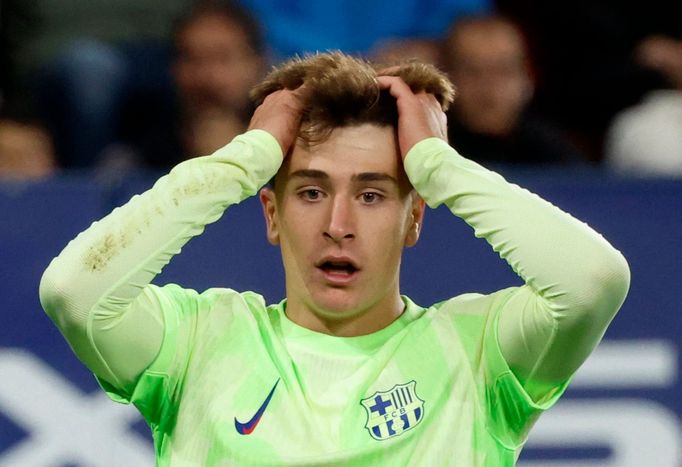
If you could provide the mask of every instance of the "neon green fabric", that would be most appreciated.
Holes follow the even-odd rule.
[[[94,372],[112,399],[135,404],[153,429],[158,465],[413,465],[512,466],[536,418],[561,396],[572,374],[597,344],[628,291],[629,272],[623,256],[590,228],[548,203],[461,156],[439,139],[418,142],[408,155],[404,166],[412,184],[432,208],[443,203],[488,241],[524,280],[525,284],[488,295],[466,294],[424,308],[403,297],[407,307],[401,317],[385,328],[371,335],[343,338],[320,334],[298,326],[286,318],[286,301],[268,306],[258,294],[216,288],[200,293],[174,285],[159,287],[148,283],[191,237],[199,234],[229,206],[255,193],[277,170],[283,155],[271,135],[257,130],[242,135],[214,155],[182,163],[148,190],[77,236],[51,264],[41,282],[41,303],[79,356]]]
[[[162,288],[151,286],[149,293],[174,296],[174,308],[165,308],[166,331],[161,352],[144,373],[130,396],[105,384],[114,400],[133,401],[152,426],[160,465],[220,465],[228,460],[236,465],[465,465],[513,466],[517,452],[535,418],[558,398],[566,385],[562,383],[548,400],[538,405],[529,398],[508,367],[496,343],[495,320],[514,288],[488,296],[468,294],[424,309],[405,298],[406,310],[399,319],[377,333],[344,339],[310,331],[286,319],[284,302],[267,308],[259,295],[215,288],[200,295],[173,285]],[[255,414],[278,379],[278,385],[259,423],[250,435],[241,435],[235,427],[235,419],[245,423]],[[416,405],[392,400],[390,390],[413,382],[415,387],[403,390],[400,397],[410,396]],[[379,408],[372,411],[377,395],[390,403],[382,417]],[[403,414],[410,422],[404,429]],[[378,434],[370,430],[378,425]]]

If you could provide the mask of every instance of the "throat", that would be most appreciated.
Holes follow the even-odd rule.
[[[288,296],[285,312],[288,319],[294,323],[315,332],[338,337],[353,337],[371,334],[381,330],[388,326],[401,316],[406,307],[399,294],[386,303],[378,303],[373,306],[365,308],[342,310],[329,309],[300,301]]]

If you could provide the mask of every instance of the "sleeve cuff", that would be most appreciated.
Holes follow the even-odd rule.
[[[265,130],[259,129],[252,129],[243,134],[242,136],[249,139],[254,145],[260,146],[266,153],[274,155],[280,164],[283,159],[284,155],[280,145],[276,138],[270,133]]]
[[[453,149],[448,143],[437,137],[431,137],[422,140],[417,143],[409,150],[404,159],[404,168],[411,180],[413,174],[416,175],[420,173],[421,161],[426,155],[446,149],[452,151]]]

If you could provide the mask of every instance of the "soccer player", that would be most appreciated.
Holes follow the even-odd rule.
[[[158,465],[337,465],[512,466],[537,417],[560,397],[572,375],[597,344],[625,298],[629,285],[629,269],[622,255],[592,229],[542,199],[456,153],[445,141],[446,123],[443,111],[454,95],[450,81],[431,66],[413,63],[377,72],[371,65],[338,52],[293,60],[274,70],[254,92],[258,105],[248,131],[212,155],[182,162],[143,195],[136,196],[76,237],[49,266],[40,284],[41,303],[79,356],[114,401],[136,404],[153,431]],[[258,294],[215,287],[200,293],[172,284],[161,287],[149,283],[192,236],[198,235],[231,205],[257,193],[271,178],[274,182],[260,190],[269,241],[281,246],[287,298],[269,306]],[[403,248],[417,243],[426,203],[433,208],[444,203],[496,249],[526,283],[487,295],[470,293],[422,308],[399,292],[399,267]]]

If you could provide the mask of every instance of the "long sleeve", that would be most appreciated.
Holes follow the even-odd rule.
[[[149,283],[190,238],[202,233],[206,225],[219,219],[227,207],[255,194],[276,172],[282,161],[282,152],[275,138],[263,130],[253,130],[236,138],[229,144],[212,155],[188,160],[178,165],[168,174],[159,179],[150,190],[134,197],[80,234],[51,262],[44,274],[40,286],[40,300],[46,312],[62,332],[77,355],[96,375],[118,388],[126,388],[152,362],[160,348],[163,337],[164,325],[161,308],[173,306],[172,299],[166,294],[158,294]]]
[[[597,345],[610,322],[622,304],[629,288],[629,269],[624,257],[599,234],[583,223],[532,193],[506,181],[499,175],[461,156],[442,140],[430,138],[415,145],[406,157],[405,168],[412,184],[431,208],[443,204],[473,228],[476,236],[484,238],[525,282],[509,299],[500,315],[497,332],[502,355],[531,396],[537,399],[546,395],[546,391],[569,378]]]

